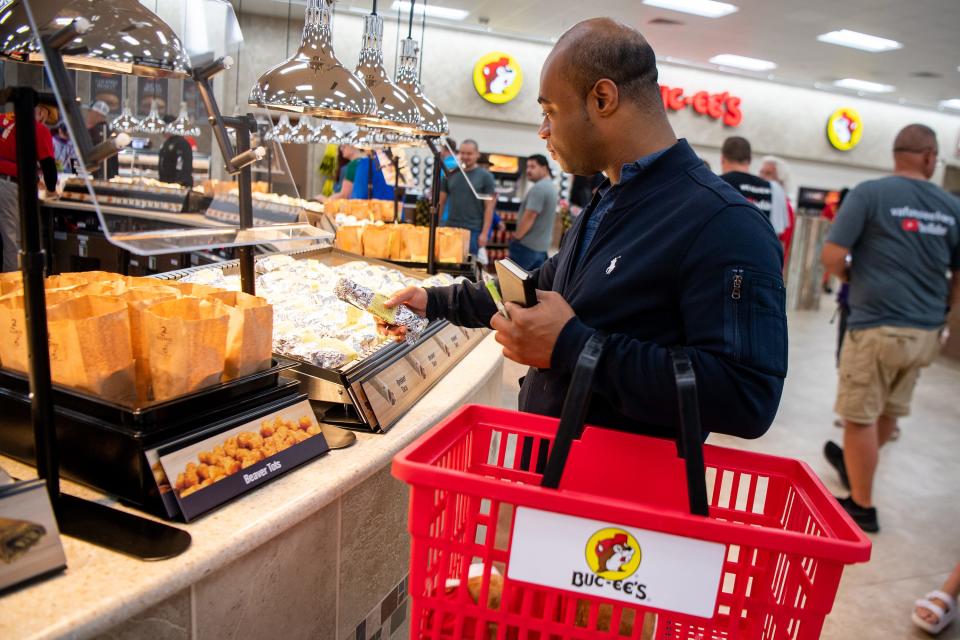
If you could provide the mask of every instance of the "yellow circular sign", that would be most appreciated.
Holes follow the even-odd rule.
[[[610,527],[599,530],[591,536],[586,545],[585,552],[588,567],[597,575],[613,581],[624,580],[637,571],[641,562],[642,553],[639,544],[631,534],[620,528]]]
[[[829,117],[827,125],[827,136],[832,146],[837,149],[843,151],[851,150],[860,142],[863,131],[862,121],[860,115],[855,109],[844,107],[837,110]]]
[[[481,57],[476,63],[473,73],[473,80],[475,88],[480,96],[491,103],[504,104],[514,99],[518,94],[522,86],[523,76],[522,69],[513,56],[503,52],[491,52]]]

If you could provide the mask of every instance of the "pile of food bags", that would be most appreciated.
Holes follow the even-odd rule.
[[[177,283],[97,271],[50,276],[45,280],[51,374],[53,382],[126,405],[141,406],[170,399],[271,367],[273,308],[264,298],[193,283]],[[0,366],[18,372],[27,371],[27,346],[23,288],[17,272],[0,277]]]

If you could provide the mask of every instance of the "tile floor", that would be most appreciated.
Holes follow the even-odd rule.
[[[930,637],[909,622],[913,600],[940,586],[955,562],[960,561],[960,366],[960,361],[942,358],[922,373],[914,398],[913,415],[901,421],[902,437],[882,450],[875,495],[882,532],[871,536],[873,546],[871,562],[846,568],[832,613],[827,617],[822,636],[823,640],[860,639],[906,639]],[[712,436],[707,442],[802,459],[810,465],[829,489],[845,496],[836,474],[820,454],[825,439],[832,438],[840,442],[841,430],[832,426],[834,418],[832,409],[836,385],[834,358],[836,327],[831,322],[833,302],[824,296],[820,311],[790,313],[790,369],[779,413],[768,434],[756,441],[746,441],[724,436]],[[517,380],[526,369],[507,360],[504,370],[503,406],[516,408]],[[956,622],[938,638],[960,640],[960,622]]]

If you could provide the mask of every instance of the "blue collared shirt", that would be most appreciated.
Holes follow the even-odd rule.
[[[622,166],[619,184],[614,185],[608,184],[601,187],[601,198],[587,220],[582,241],[578,252],[577,265],[581,262],[606,213],[611,210],[623,185],[640,174],[671,147],[667,147],[641,158],[634,162]]]

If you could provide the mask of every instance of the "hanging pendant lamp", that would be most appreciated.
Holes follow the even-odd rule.
[[[191,122],[188,115],[186,102],[181,102],[179,114],[177,118],[165,128],[164,132],[171,135],[184,136],[196,136],[200,135],[200,128]]]
[[[185,77],[189,74],[190,60],[178,36],[162,19],[135,0],[48,0],[41,2],[34,0],[29,7],[43,35],[59,30],[79,17],[86,22],[87,29],[63,51],[65,66],[78,70],[157,77]],[[44,58],[36,41],[22,0],[15,0],[0,10],[0,56],[20,62],[43,64]]]
[[[407,93],[390,79],[383,65],[383,18],[376,13],[376,2],[374,2],[374,12],[364,17],[364,31],[358,65],[355,71],[372,93],[376,101],[376,117],[363,119],[363,123],[370,126],[408,132],[412,132],[418,129],[421,121],[421,115],[416,104]]]
[[[269,141],[273,141],[281,143],[289,143],[291,139],[294,129],[287,114],[282,114],[278,121],[265,135],[265,140]]]
[[[301,45],[291,58],[267,70],[257,81],[250,93],[249,101],[251,105],[300,113],[331,119],[352,120],[376,114],[376,103],[373,96],[360,79],[344,67],[336,57],[333,50],[330,25],[331,13],[329,0],[308,0],[305,23]]]
[[[130,133],[138,131],[142,121],[135,117],[129,107],[128,101],[124,100],[124,105],[120,116],[110,123],[110,127],[112,131],[126,133]]]
[[[446,116],[424,95],[418,75],[418,65],[419,49],[417,41],[412,38],[412,31],[415,0],[411,0],[408,30],[408,37],[402,41],[399,67],[397,71],[396,82],[397,86],[406,91],[417,106],[421,116],[421,122],[418,129],[415,133],[428,136],[447,136],[449,132],[449,126]]]
[[[314,128],[309,139],[309,143],[322,144],[351,144],[352,139],[352,135],[345,136],[336,130],[329,121],[321,121],[318,126]]]
[[[148,115],[140,124],[137,130],[140,132],[150,134],[159,134],[164,132],[166,125],[161,117],[159,116],[157,103],[156,99],[151,99],[151,109]]]
[[[313,127],[309,116],[302,116],[299,120],[298,124],[294,127],[290,135],[290,142],[297,144],[305,144],[309,143],[313,132]]]

